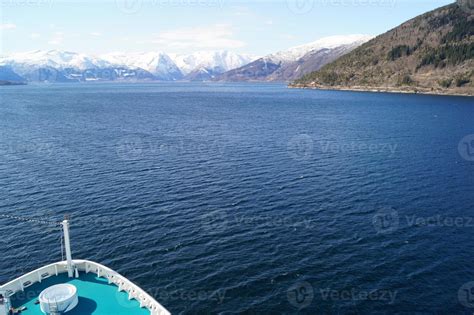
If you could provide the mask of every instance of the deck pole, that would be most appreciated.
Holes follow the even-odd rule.
[[[69,221],[65,219],[62,223],[64,234],[64,241],[66,254],[67,262],[68,277],[71,278],[74,276],[74,272],[72,258],[71,247],[70,243],[69,226]]]

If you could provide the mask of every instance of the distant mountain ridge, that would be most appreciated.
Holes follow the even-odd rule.
[[[197,78],[201,80],[210,80],[216,75],[243,65],[253,60],[253,56],[224,51],[202,52],[186,55],[169,55],[163,52],[133,53],[112,53],[95,56],[72,52],[54,50],[48,51],[37,51],[0,56],[0,65],[5,70],[14,73],[24,81],[43,82],[107,81],[122,80],[126,81],[135,80],[154,80],[169,81],[193,79],[201,72],[207,74]]]
[[[227,51],[202,51],[184,55],[170,54],[163,52],[127,53],[113,53],[98,55],[90,55],[73,52],[53,50],[49,51],[36,51],[0,56],[0,66],[4,67],[4,73],[9,67],[9,76],[13,73],[24,81],[31,82],[69,82],[92,81],[175,81],[179,80],[198,81],[222,80],[229,81],[287,81],[295,79],[307,73],[317,69],[354,49],[373,37],[366,35],[345,35],[327,37],[308,44],[298,46],[257,59],[255,56]]]
[[[307,74],[290,85],[294,87],[386,91],[413,92],[444,94],[455,94],[474,95],[474,10],[465,7],[465,1],[460,1],[437,9],[414,18],[362,45],[356,49],[324,67],[318,71]]]
[[[234,52],[226,51],[203,51],[185,55],[170,55],[171,58],[180,69],[184,76],[184,80],[199,81],[212,80],[218,75],[230,70],[240,67],[254,60],[256,57],[248,54],[238,54]]]
[[[225,81],[287,81],[296,79],[307,73],[317,70],[326,64],[351,51],[362,44],[374,37],[369,35],[353,34],[355,35],[332,36],[320,39],[311,43],[295,47],[289,49],[265,56],[239,68],[231,70],[219,76],[218,79]]]

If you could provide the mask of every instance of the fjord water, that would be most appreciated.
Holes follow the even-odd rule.
[[[2,87],[0,99],[0,213],[58,221],[66,214],[72,215],[72,243],[74,257],[97,261],[113,268],[141,286],[174,314],[280,314],[434,314],[471,314],[474,250],[474,164],[468,141],[459,141],[474,132],[474,103],[472,98],[421,95],[382,94],[287,89],[280,84],[209,84],[169,83],[165,84],[69,84]],[[0,284],[41,266],[61,259],[60,233],[51,226],[0,218]]]

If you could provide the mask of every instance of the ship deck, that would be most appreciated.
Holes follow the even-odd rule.
[[[43,315],[40,309],[40,305],[35,305],[41,292],[45,289],[53,285],[65,283],[74,285],[77,289],[79,299],[79,303],[74,309],[66,314],[71,315],[150,315],[150,311],[146,308],[140,308],[139,302],[134,299],[129,301],[127,292],[119,292],[117,286],[113,284],[109,284],[106,279],[97,277],[94,273],[81,273],[79,278],[68,278],[66,274],[61,274],[45,279],[41,282],[26,288],[24,292],[19,292],[11,297],[12,306],[17,309],[26,306],[26,310],[22,311],[21,314],[28,315]]]

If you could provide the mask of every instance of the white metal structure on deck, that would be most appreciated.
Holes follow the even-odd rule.
[[[168,311],[152,297],[142,289],[126,278],[109,268],[95,262],[84,260],[73,260],[72,262],[79,272],[93,273],[100,277],[107,279],[109,283],[117,286],[119,291],[125,291],[128,295],[130,300],[135,299],[140,303],[140,307],[144,307],[150,310],[152,315],[170,315],[170,312]],[[22,276],[0,287],[0,292],[4,292],[6,298],[13,296],[16,293],[23,291],[27,288],[52,276],[56,276],[60,274],[68,272],[68,266],[67,261],[63,261],[45,266]]]
[[[123,276],[111,269],[95,262],[84,260],[73,260],[71,252],[69,229],[69,221],[65,220],[60,223],[62,227],[64,235],[64,245],[66,253],[66,260],[48,265],[26,274],[1,286],[0,287],[0,294],[3,298],[0,297],[0,315],[8,315],[10,306],[10,297],[19,292],[23,292],[29,287],[50,277],[65,273],[68,273],[68,278],[79,277],[79,272],[93,273],[100,277],[107,279],[109,284],[115,284],[120,292],[125,291],[128,295],[129,300],[134,299],[139,302],[140,307],[148,309],[152,315],[170,315],[170,312],[167,310],[152,297],[142,289]]]

